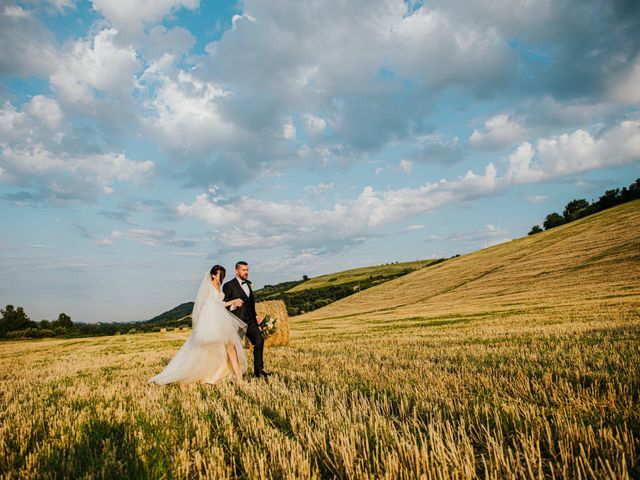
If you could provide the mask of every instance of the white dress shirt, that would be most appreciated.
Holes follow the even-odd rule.
[[[242,278],[236,277],[241,287],[247,296],[248,297],[250,297],[251,293],[249,286],[247,282],[247,281],[240,279]]]
[[[248,297],[250,297],[251,292],[248,283],[236,276],[236,278],[240,285],[243,290],[247,296]],[[232,311],[236,310],[237,307],[233,304],[230,308],[231,312]]]

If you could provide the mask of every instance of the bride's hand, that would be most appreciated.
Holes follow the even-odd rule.
[[[243,306],[243,301],[242,299],[239,299],[235,300],[235,305],[238,309],[239,308]]]

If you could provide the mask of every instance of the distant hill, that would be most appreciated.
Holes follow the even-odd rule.
[[[400,263],[393,263],[347,270],[301,281],[287,282],[273,286],[269,285],[255,292],[257,301],[272,300],[281,300],[285,302],[289,315],[294,315],[315,310],[338,300],[401,276],[408,274],[414,271],[443,261],[443,258]]]
[[[562,307],[562,311],[587,311],[605,304],[637,311],[640,301],[640,200],[636,200],[549,230],[461,256],[425,269],[421,269],[386,283],[383,287],[374,287],[293,319],[302,325],[320,321],[326,326],[357,322],[388,325],[396,321],[408,324],[432,321],[455,322],[478,316],[490,318],[545,310],[549,312],[549,321],[553,321],[553,309]]]
[[[428,260],[421,260],[399,263],[399,262],[366,267],[357,268],[335,273],[315,277],[305,282],[300,282],[288,290],[288,292],[299,292],[305,290],[345,284],[355,284],[358,282],[365,282],[371,279],[376,279],[383,280],[407,274],[415,270],[443,261],[443,259],[430,259]]]
[[[444,259],[430,259],[409,262],[384,264],[375,266],[363,267],[329,274],[305,280],[289,281],[273,285],[266,285],[261,289],[255,291],[257,301],[274,300],[283,300],[287,306],[290,315],[313,310],[360,291],[428,266],[444,261]],[[186,302],[149,320],[139,323],[164,327],[172,327],[190,324],[190,318],[184,318],[190,316],[193,306],[193,302]]]
[[[191,324],[190,314],[192,313],[194,302],[187,302],[181,304],[174,308],[148,320],[136,323],[146,325],[153,325],[157,327],[168,327],[185,326]]]

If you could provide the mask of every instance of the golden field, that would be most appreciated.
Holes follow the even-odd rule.
[[[268,383],[258,382],[169,386],[147,385],[146,379],[160,371],[189,333],[144,334],[82,339],[0,342],[0,475],[5,478],[451,478],[640,478],[640,202],[635,201],[552,230],[436,264],[291,320],[291,344],[265,351],[267,368],[277,373]]]

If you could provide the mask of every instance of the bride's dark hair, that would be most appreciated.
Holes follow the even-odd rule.
[[[213,277],[216,273],[220,272],[220,283],[222,283],[225,277],[226,273],[226,271],[224,267],[220,265],[215,265],[211,268],[210,273]]]

